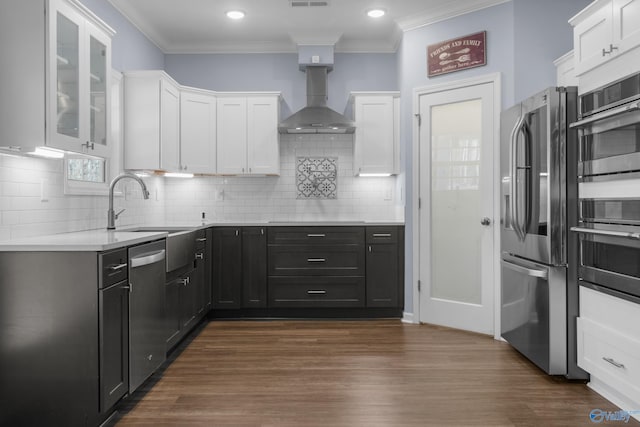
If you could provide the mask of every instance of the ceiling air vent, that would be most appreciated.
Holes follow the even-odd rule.
[[[296,0],[292,0],[290,1],[291,7],[324,7],[328,6],[328,1],[308,1]]]

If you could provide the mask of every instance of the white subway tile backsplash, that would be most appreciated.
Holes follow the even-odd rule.
[[[151,195],[149,200],[143,200],[140,186],[125,179],[118,186],[125,196],[117,196],[114,201],[115,210],[126,209],[117,221],[118,227],[147,223],[198,221],[204,211],[208,221],[274,221],[403,220],[403,206],[397,201],[403,198],[394,194],[403,190],[396,177],[380,178],[362,178],[353,176],[353,148],[352,135],[281,135],[281,172],[279,177],[199,177],[189,180],[164,178],[155,176],[144,178]],[[63,161],[0,155],[0,240],[56,233],[85,230],[106,227],[107,196],[64,196]],[[296,200],[296,160],[297,156],[338,157],[337,199],[325,200]],[[47,201],[40,201],[41,185],[45,186]]]

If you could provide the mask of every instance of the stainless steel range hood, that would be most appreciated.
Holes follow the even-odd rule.
[[[290,116],[279,124],[279,133],[300,134],[322,133],[329,134],[350,134],[355,132],[355,124],[345,116],[331,109],[326,105],[327,97],[327,80],[328,66],[315,66],[309,65],[305,67],[307,88],[307,106]]]

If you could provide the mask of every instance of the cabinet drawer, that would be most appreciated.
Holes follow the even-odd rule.
[[[580,317],[588,319],[625,335],[631,336],[640,341],[640,305],[626,300],[624,300],[580,285]]]
[[[366,227],[366,244],[389,243],[397,243],[398,241],[399,228],[395,226],[374,226],[370,227]]]
[[[363,277],[278,277],[269,279],[268,291],[270,307],[364,307],[365,282]]]
[[[295,245],[304,244],[322,245],[351,244],[355,245],[364,243],[364,227],[270,227],[268,233],[268,244],[273,245],[284,245],[291,244]]]
[[[333,245],[307,246],[303,245],[286,245],[282,246],[273,246],[269,248],[268,274],[272,276],[295,275],[346,276],[364,276],[365,259],[364,248],[360,245],[356,246],[350,245],[337,246]]]
[[[111,285],[123,280],[126,280],[128,276],[127,259],[127,248],[123,248],[112,251],[103,253],[100,256],[101,279],[100,288],[106,288]]]
[[[640,403],[640,341],[622,334],[614,330],[585,318],[577,318],[577,353],[578,365],[592,375],[634,401]]]

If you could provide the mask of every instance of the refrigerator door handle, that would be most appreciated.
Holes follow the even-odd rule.
[[[505,260],[501,260],[501,264],[505,267],[522,274],[532,277],[540,278],[544,280],[548,280],[548,272],[545,268],[544,270],[530,268],[515,264]]]
[[[511,133],[510,148],[510,181],[511,203],[510,207],[511,213],[511,221],[513,230],[520,241],[524,241],[524,233],[521,228],[518,205],[517,172],[518,149],[517,138],[522,126],[524,122],[524,116],[520,116]]]
[[[523,221],[521,224],[522,240],[526,239],[527,231],[531,227],[533,205],[532,196],[530,185],[532,184],[533,176],[532,151],[533,149],[531,131],[527,123],[527,119],[530,114],[525,114],[523,117],[522,123],[520,127],[520,132],[524,136],[525,149],[527,153],[526,158],[529,163],[522,167],[528,175],[528,181],[525,179],[524,194],[525,206],[526,212],[525,210]]]

